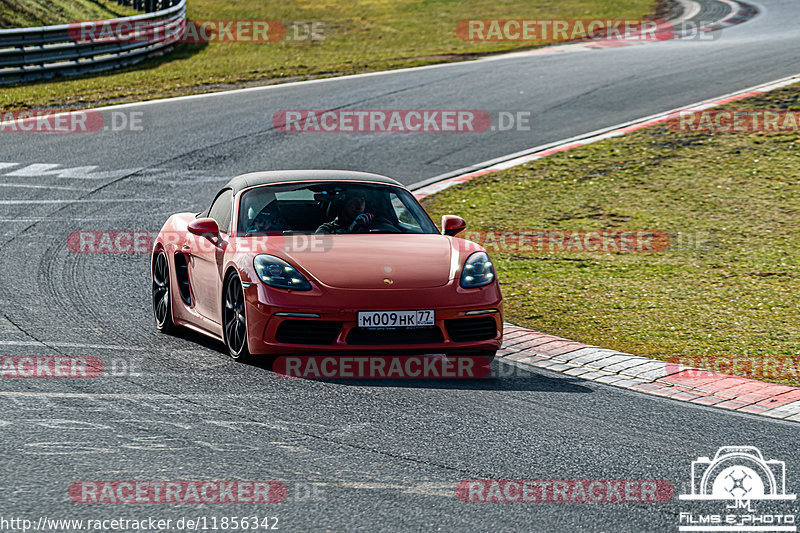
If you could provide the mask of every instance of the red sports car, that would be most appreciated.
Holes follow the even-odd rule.
[[[386,177],[356,171],[262,171],[236,177],[221,189],[205,212],[172,214],[155,240],[151,262],[153,304],[157,328],[164,332],[181,325],[223,341],[233,359],[252,355],[350,353],[481,355],[491,360],[502,343],[502,298],[491,259],[480,245],[455,236],[466,228],[463,219],[451,215],[443,216],[441,234],[415,197],[398,182]]]

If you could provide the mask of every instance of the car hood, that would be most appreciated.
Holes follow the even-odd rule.
[[[283,254],[287,259],[303,269],[323,284],[331,287],[360,289],[387,288],[399,289],[436,287],[446,285],[451,278],[451,260],[453,252],[450,238],[433,234],[416,235],[404,234],[372,234],[368,235],[325,235],[318,250],[292,251]]]

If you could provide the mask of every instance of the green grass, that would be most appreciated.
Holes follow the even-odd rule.
[[[30,27],[48,25],[63,24],[83,20],[93,20],[113,18],[119,16],[127,16],[137,13],[131,9],[121,6],[111,0],[0,0],[0,28]]]
[[[508,320],[537,330],[613,349],[664,360],[684,357],[700,365],[727,359],[738,359],[745,375],[800,386],[800,376],[773,370],[750,372],[750,361],[793,361],[791,368],[797,370],[800,354],[800,185],[797,168],[800,163],[800,140],[796,134],[709,134],[673,132],[665,126],[655,126],[624,136],[572,150],[502,172],[485,175],[432,196],[424,202],[431,215],[458,214],[467,219],[468,229],[551,229],[664,230],[681,244],[660,253],[493,253],[505,298]],[[800,88],[795,86],[726,106],[741,109],[800,109]],[[691,247],[693,235],[705,242]]]
[[[336,0],[239,0],[189,0],[189,17],[193,19],[254,20],[278,20],[288,27],[293,22],[325,22],[324,39],[315,42],[284,40],[277,43],[212,43],[205,45],[182,45],[173,53],[129,69],[96,76],[3,89],[0,93],[0,108],[53,107],[77,107],[204,92],[227,88],[413,66],[465,59],[478,55],[540,44],[515,42],[465,42],[456,37],[455,28],[459,20],[473,18],[640,18],[654,13],[657,0],[543,0],[535,3],[528,0]]]

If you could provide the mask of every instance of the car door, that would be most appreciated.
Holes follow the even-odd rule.
[[[220,323],[221,279],[221,270],[230,232],[233,202],[233,193],[231,189],[225,189],[220,192],[212,203],[208,211],[198,216],[213,218],[217,223],[221,232],[218,237],[194,235],[188,232],[182,249],[188,258],[189,277],[195,300],[195,311],[204,317],[216,323]]]

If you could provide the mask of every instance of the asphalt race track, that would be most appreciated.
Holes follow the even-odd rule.
[[[690,506],[676,497],[689,489],[690,462],[725,445],[757,445],[767,458],[786,461],[787,490],[800,490],[800,454],[797,425],[663,400],[541,370],[518,369],[513,376],[474,382],[440,381],[328,382],[281,378],[263,367],[230,362],[220,345],[197,335],[165,336],[155,330],[151,310],[148,254],[79,254],[68,251],[66,237],[75,230],[157,230],[173,211],[200,211],[228,178],[247,171],[294,168],[344,168],[384,173],[409,184],[479,162],[798,73],[800,69],[797,0],[767,0],[758,18],[722,31],[714,41],[688,40],[550,54],[526,54],[424,69],[125,107],[117,112],[141,112],[143,130],[54,135],[3,132],[0,147],[0,272],[0,356],[72,355],[100,357],[108,373],[95,379],[3,379],[0,383],[0,510],[3,517],[67,519],[278,516],[280,530],[603,531],[677,531],[679,511]],[[271,116],[280,109],[465,109],[532,113],[533,130],[473,133],[285,133],[274,130]],[[152,505],[77,504],[69,500],[68,487],[79,480],[276,480],[287,486],[287,500],[278,504]],[[467,504],[456,499],[455,485],[469,479],[599,479],[668,480],[677,496],[665,503],[535,504]]]

